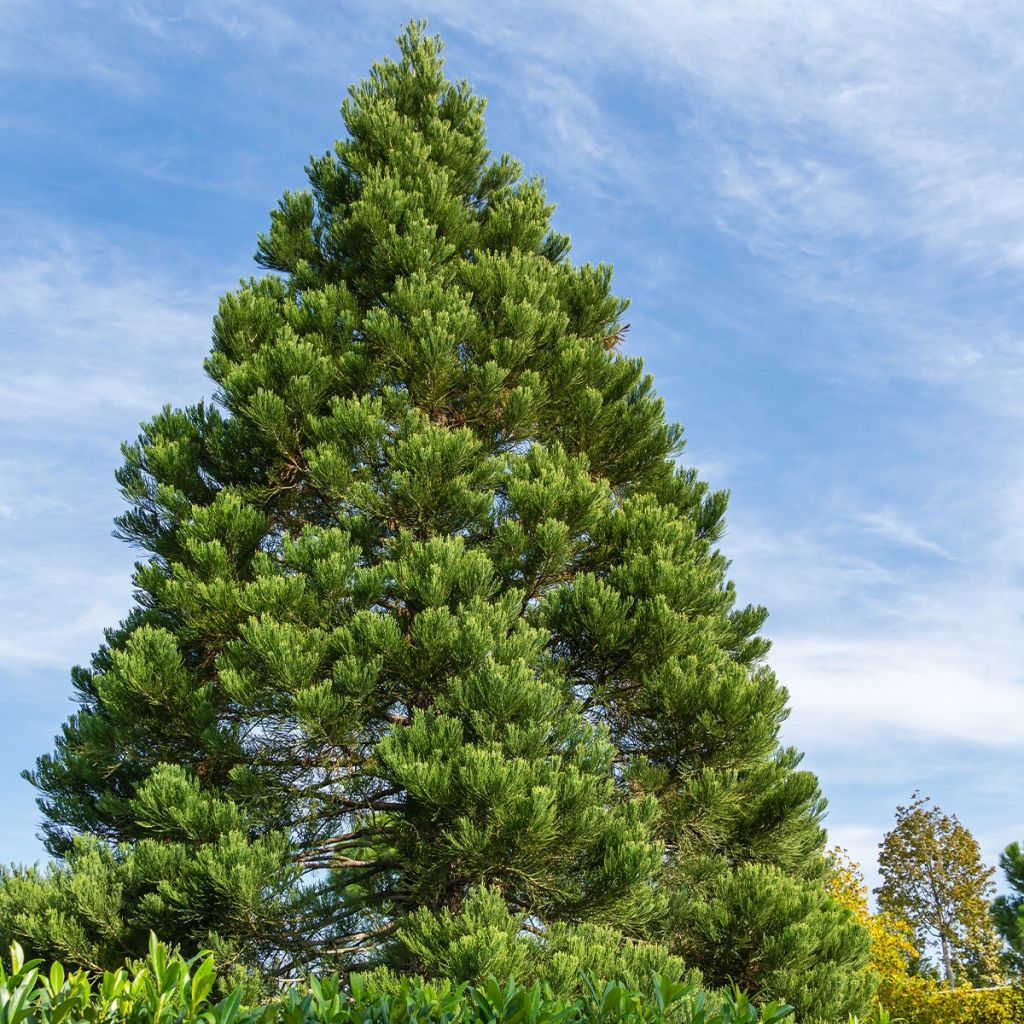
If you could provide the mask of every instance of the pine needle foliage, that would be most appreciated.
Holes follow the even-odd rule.
[[[995,898],[992,907],[992,916],[996,929],[1008,947],[1008,961],[1019,980],[1024,978],[1024,850],[1019,842],[1010,843],[1000,856],[1000,862],[1009,892]]]
[[[213,402],[159,412],[125,450],[118,478],[128,504],[116,532],[148,554],[135,570],[136,606],[74,680],[80,708],[29,777],[40,790],[47,847],[61,862],[47,874],[9,872],[0,906],[0,926],[42,955],[111,965],[154,930],[169,940],[278,977],[315,966],[368,967],[477,980],[489,973],[572,978],[595,959],[623,976],[699,968],[712,986],[734,981],[769,998],[793,994],[804,1019],[836,1020],[863,1006],[867,933],[825,894],[821,791],[794,751],[778,743],[788,697],[764,662],[763,608],[739,607],[718,544],[727,499],[676,462],[684,444],[638,359],[623,354],[625,302],[612,293],[610,267],[572,264],[541,184],[508,155],[492,159],[485,142],[482,99],[444,77],[440,42],[413,23],[399,39],[400,58],[379,63],[342,105],[347,137],[308,165],[309,190],[283,195],[256,258],[266,272],[221,299],[206,367],[215,388]]]

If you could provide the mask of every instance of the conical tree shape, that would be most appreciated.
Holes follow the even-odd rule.
[[[481,99],[443,77],[439,43],[413,24],[400,39],[401,60],[380,63],[342,106],[348,137],[309,167],[310,191],[284,196],[256,257],[270,273],[222,299],[207,370],[217,386],[214,405],[161,412],[130,447],[119,478],[130,505],[118,532],[151,554],[137,569],[138,606],[75,682],[82,708],[31,777],[42,792],[49,849],[68,863],[53,879],[9,877],[0,922],[41,945],[72,934],[100,949],[100,923],[42,914],[38,889],[123,875],[120,941],[129,947],[146,928],[282,973],[324,961],[343,966],[374,963],[468,978],[500,972],[541,975],[570,986],[578,970],[681,970],[656,943],[670,945],[716,984],[730,977],[773,995],[797,990],[805,1019],[836,1019],[862,1006],[866,935],[824,895],[818,784],[777,741],[787,696],[763,666],[762,610],[736,610],[725,559],[715,550],[726,500],[675,464],[683,444],[637,360],[620,354],[622,302],[610,292],[610,268],[571,265],[540,185],[507,156],[491,161],[484,140]]]

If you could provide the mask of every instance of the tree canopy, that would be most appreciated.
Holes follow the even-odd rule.
[[[940,967],[948,987],[954,988],[959,974],[975,984],[990,984],[1001,975],[998,941],[989,918],[989,904],[994,887],[991,879],[994,869],[984,866],[976,840],[954,815],[947,815],[927,798],[915,793],[910,805],[897,807],[895,828],[886,835],[880,845],[879,863],[882,883],[876,890],[880,909],[908,922],[915,929],[918,950],[923,951],[937,943],[941,956]]]

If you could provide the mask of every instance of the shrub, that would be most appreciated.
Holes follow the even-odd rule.
[[[479,986],[418,978],[352,974],[345,983],[338,975],[293,983],[276,998],[256,1007],[242,1007],[242,990],[236,986],[220,1001],[213,1000],[217,979],[213,956],[204,953],[187,960],[151,938],[147,960],[96,976],[81,970],[68,974],[58,961],[44,971],[40,961],[25,961],[20,946],[12,945],[10,972],[0,965],[0,1024],[42,1024],[124,1022],[135,1024],[395,1024],[432,1021],[441,1024],[647,1024],[664,1021],[674,1024],[778,1024],[792,1017],[792,1006],[772,1002],[757,1009],[742,992],[730,989],[712,995],[655,974],[643,992],[614,981],[603,985],[586,978],[582,995],[574,1001],[557,998],[539,983],[527,987],[510,980],[502,984],[493,978]]]
[[[924,983],[917,985],[908,984],[890,994],[887,1007],[894,1020],[903,1019],[909,1024],[1020,1024],[1024,1019],[1024,987],[1007,987],[976,989],[965,987],[952,990],[938,988],[933,985]]]

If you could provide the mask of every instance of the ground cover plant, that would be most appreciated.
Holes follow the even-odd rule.
[[[638,360],[627,353],[623,301],[612,293],[610,267],[572,263],[540,181],[485,145],[482,99],[444,76],[439,42],[414,24],[342,106],[347,136],[308,166],[309,190],[283,196],[256,255],[265,272],[221,299],[207,365],[214,400],[158,413],[124,449],[119,535],[146,553],[135,572],[136,603],[74,680],[79,708],[29,777],[39,790],[50,868],[6,870],[0,880],[0,939],[20,941],[30,954],[102,972],[144,954],[151,929],[186,952],[213,949],[228,975],[268,985],[304,973],[371,969],[481,984],[489,977],[546,983],[557,997],[575,998],[583,975],[639,986],[655,974],[792,1002],[803,1021],[840,1021],[869,1004],[868,931],[828,894],[819,782],[779,740],[788,695],[765,663],[764,608],[739,605],[719,547],[727,500],[679,462],[684,444]]]

